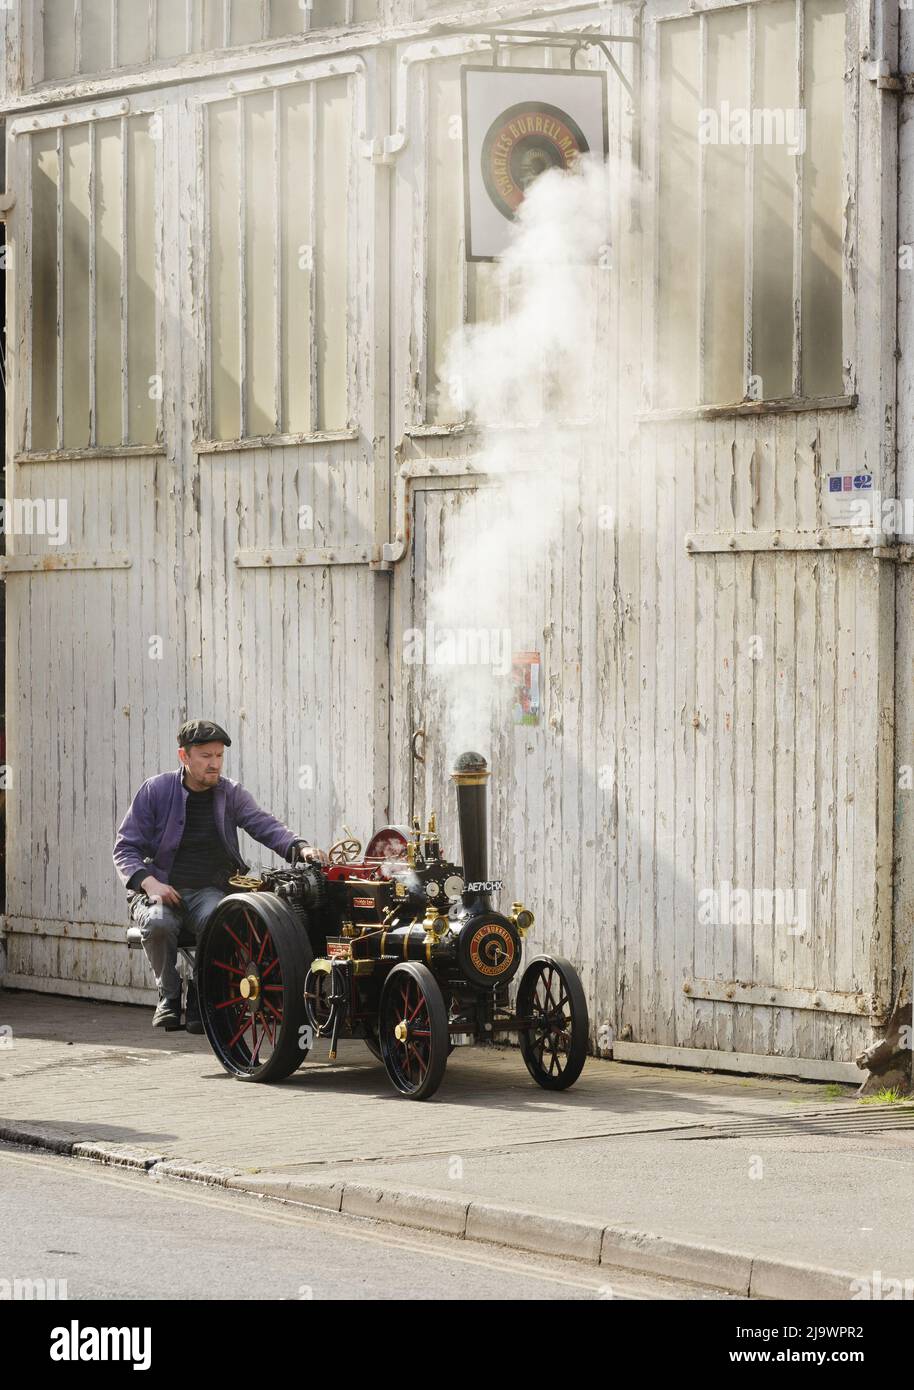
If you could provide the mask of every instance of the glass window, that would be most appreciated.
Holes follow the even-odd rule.
[[[734,403],[742,400],[841,395],[843,388],[842,311],[844,62],[845,16],[842,0],[774,0],[769,4],[721,9],[660,25],[659,122],[658,293],[655,407]]]
[[[35,451],[155,443],[158,428],[156,376],[157,300],[155,278],[155,147],[148,116],[112,119],[42,131],[31,136],[32,222],[31,281],[31,401],[29,446]]]
[[[348,428],[348,274],[351,101],[348,79],[343,76],[211,104],[208,121],[208,168],[211,253],[209,268],[210,433],[214,440]]]

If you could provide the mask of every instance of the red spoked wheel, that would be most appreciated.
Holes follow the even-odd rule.
[[[440,987],[429,969],[415,962],[406,962],[393,967],[385,982],[380,1001],[378,1033],[382,1061],[393,1084],[400,1093],[411,1100],[429,1099],[438,1088],[444,1075],[449,1049],[449,1037],[447,1011]]]
[[[580,979],[570,962],[561,957],[539,956],[530,961],[521,977],[517,998],[518,1031],[522,1056],[533,1079],[543,1088],[559,1090],[570,1087],[579,1077],[586,1057],[589,1031],[587,1004]]]
[[[195,975],[204,1030],[222,1067],[240,1080],[260,1082],[278,1081],[290,1075],[307,1056],[303,982],[312,954],[302,926],[272,893],[240,893],[227,896],[218,904],[202,932],[196,952]]]

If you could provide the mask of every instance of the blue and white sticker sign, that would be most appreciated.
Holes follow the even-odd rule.
[[[508,245],[513,220],[531,182],[549,168],[573,169],[576,161],[585,154],[607,155],[608,143],[606,73],[602,72],[467,66],[462,69],[463,137],[466,253],[468,260],[492,260],[503,254]]]
[[[874,477],[872,473],[857,473],[847,472],[826,474],[823,481],[823,518],[826,525],[867,528],[873,527],[873,509]]]

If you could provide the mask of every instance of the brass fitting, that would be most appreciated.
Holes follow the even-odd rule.
[[[434,906],[429,905],[423,924],[425,931],[424,944],[433,945],[437,943],[448,929],[448,918],[440,913]]]
[[[509,919],[517,929],[522,939],[526,933],[535,923],[535,915],[520,902],[513,902]]]

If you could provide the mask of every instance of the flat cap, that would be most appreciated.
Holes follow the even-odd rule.
[[[186,721],[178,731],[177,740],[179,746],[186,747],[191,745],[212,742],[220,742],[227,746],[231,746],[231,739],[222,727],[213,721],[202,719]]]

